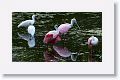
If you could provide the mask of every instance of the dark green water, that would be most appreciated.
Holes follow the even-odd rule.
[[[54,25],[59,25],[66,22],[70,23],[71,19],[75,17],[77,21],[79,26],[80,26],[80,31],[75,24],[64,37],[63,35],[62,37],[62,41],[61,41],[54,45],[59,46],[65,47],[72,53],[77,53],[76,58],[76,62],[88,62],[90,57],[91,57],[93,62],[101,62],[102,60],[102,13],[100,12],[46,12],[13,12],[12,15],[12,61],[15,62],[42,62],[46,61],[46,60],[45,56],[50,57],[48,58],[52,60],[50,61],[67,62],[73,62],[73,61],[70,56],[66,58],[61,56],[53,49],[53,45],[49,44],[47,45],[43,43],[43,41],[45,34],[49,31],[54,30]],[[37,15],[35,24],[34,25],[36,29],[35,36],[35,47],[31,48],[29,48],[27,41],[22,39],[18,36],[18,33],[23,34],[27,34],[27,32],[26,28],[22,28],[24,27],[18,29],[17,27],[19,23],[25,20],[31,19],[31,17],[34,13],[35,14]],[[88,49],[87,41],[89,37],[93,36],[93,35],[97,37],[99,40],[99,41],[98,45],[95,46],[93,50],[92,57],[90,54],[90,49]]]

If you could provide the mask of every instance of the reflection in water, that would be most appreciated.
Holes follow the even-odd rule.
[[[60,56],[52,47],[48,47],[46,51],[44,53],[44,57],[46,62],[52,62],[65,61],[63,58],[63,57]]]
[[[25,40],[28,41],[28,45],[30,48],[35,46],[35,38],[33,37],[29,34],[19,34],[18,32],[18,35],[20,38]]]
[[[46,56],[52,56],[56,59],[51,61],[56,61],[75,62],[73,61],[80,62],[102,62],[102,13],[100,12],[13,12],[12,15],[12,61],[15,62],[44,62],[45,60],[43,53],[48,53],[50,54]],[[63,49],[63,50],[62,54],[66,52],[64,47],[67,47],[69,51],[67,53],[69,54],[68,57],[64,55],[62,55],[61,55],[60,51],[62,49],[60,48],[56,48],[60,50],[57,51],[53,49],[53,45],[51,44],[47,44],[43,43],[44,37],[46,33],[52,30],[54,30],[54,27],[53,27],[55,24],[60,25],[64,23],[68,23],[72,20],[71,19],[75,17],[80,27],[80,29],[77,28],[77,25],[72,25],[74,26],[70,29],[69,30],[65,36],[64,35],[60,36],[62,40],[58,42],[55,44],[54,45],[58,47],[59,46],[64,46]],[[15,27],[21,22],[28,19],[31,19],[31,15],[35,14],[37,15],[36,20],[34,25],[36,29],[35,36],[35,41],[34,38],[30,40],[29,36],[26,38],[24,34],[28,34],[25,27],[22,27],[18,29],[18,27]],[[88,48],[88,44],[86,44],[87,41],[89,37],[93,36],[93,35],[98,38],[99,41],[98,46],[97,44],[95,48],[94,46],[94,51],[92,51],[89,49]],[[46,50],[49,45],[53,51]],[[59,55],[59,57],[56,57],[55,54]],[[35,47],[33,48],[27,48],[29,47]],[[90,52],[93,53],[91,56]],[[20,33],[18,37],[18,32]],[[35,54],[30,54],[30,53],[34,53]],[[21,39],[22,37],[22,41]],[[27,46],[26,44],[27,42]],[[88,58],[89,56],[89,60]],[[47,51],[49,52],[46,52]],[[76,53],[78,54],[75,54]]]
[[[61,61],[66,61],[66,60],[68,57],[70,61],[73,60],[71,61],[76,61],[78,56],[78,53],[77,52],[73,53],[75,52],[71,53],[66,47],[59,46],[55,46],[55,44],[52,49],[52,47],[48,47],[46,51],[44,53],[44,57],[46,62],[54,62],[58,61],[56,62]]]
[[[77,51],[76,53],[72,53],[71,55],[71,59],[72,61],[76,61],[78,56],[78,55]]]
[[[53,48],[60,56],[64,57],[68,57],[72,54],[71,53],[66,47],[58,46],[53,46]]]
[[[46,62],[54,62],[59,61],[55,58],[54,53],[50,53],[47,49],[44,53],[44,57]]]

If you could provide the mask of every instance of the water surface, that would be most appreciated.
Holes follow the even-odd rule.
[[[100,12],[13,12],[12,15],[12,61],[15,62],[43,62],[47,61],[58,62],[90,62],[88,61],[97,62],[101,62],[102,60],[102,13]],[[58,47],[58,49],[62,50],[61,54],[56,51],[51,44],[44,44],[43,41],[45,34],[49,31],[54,30],[54,25],[59,25],[68,22],[69,24],[72,18],[73,18],[75,17],[80,27],[80,29],[75,25],[70,29],[68,33],[62,36],[62,41],[61,41],[54,45],[54,46]],[[31,17],[34,13],[35,14],[37,15],[35,24],[34,25],[36,29],[34,40],[35,41],[31,41],[32,42],[36,41],[35,42],[35,46],[33,47],[29,47],[28,43],[28,40],[26,40],[20,37],[18,34],[23,35],[28,35],[26,28],[22,28],[24,27],[18,29],[17,27],[19,23],[25,20],[31,19]],[[88,49],[87,41],[89,37],[93,36],[93,35],[97,37],[99,40],[99,44],[94,47],[92,55],[91,56],[90,51],[92,50]],[[65,55],[69,55],[69,56],[65,57]],[[70,55],[68,54],[72,54]],[[62,56],[63,54],[64,56]],[[30,40],[29,42],[30,43]]]

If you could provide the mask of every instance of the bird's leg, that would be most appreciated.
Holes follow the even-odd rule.
[[[92,46],[89,46],[89,50],[88,61],[90,62],[94,61],[92,59],[92,55],[93,51]]]

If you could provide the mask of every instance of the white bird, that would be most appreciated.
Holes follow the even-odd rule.
[[[28,33],[31,34],[32,37],[34,37],[35,31],[35,27],[32,25],[30,25],[27,30],[28,30]]]
[[[88,39],[88,45],[90,46],[94,46],[98,44],[98,38],[93,36],[92,36]]]
[[[32,20],[26,20],[21,22],[18,26],[18,28],[21,27],[27,27],[34,24],[35,22],[35,15],[32,15]]]

